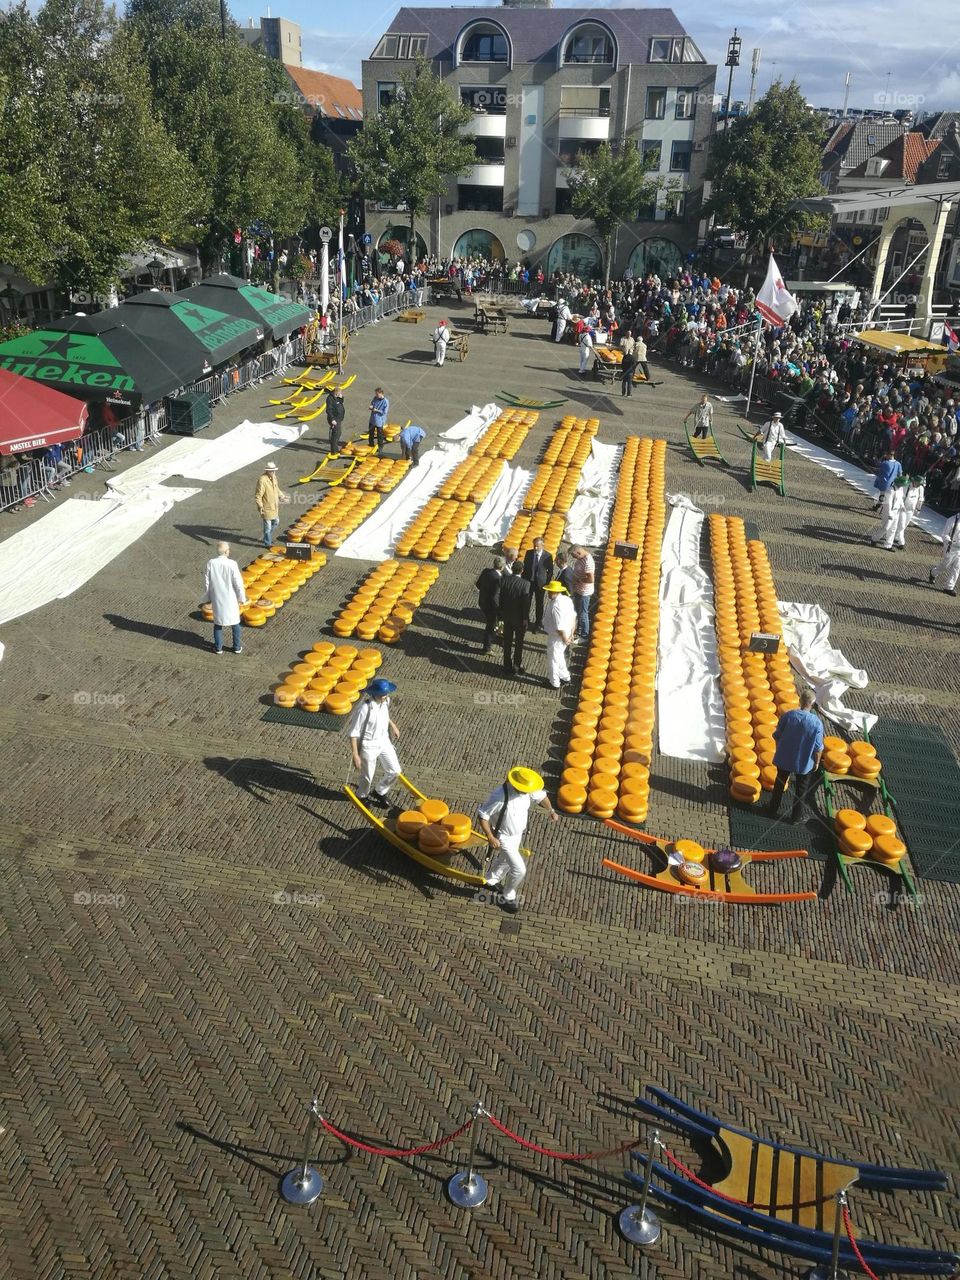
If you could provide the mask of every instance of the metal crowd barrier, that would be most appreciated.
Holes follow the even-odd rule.
[[[388,294],[373,305],[358,308],[354,311],[345,310],[343,316],[344,331],[350,335],[368,325],[416,306],[421,306],[431,301],[431,290],[427,285],[415,290],[406,289],[398,294]],[[332,332],[336,334],[336,325]]]

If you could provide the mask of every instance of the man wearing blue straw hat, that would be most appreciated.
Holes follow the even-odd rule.
[[[382,808],[389,808],[388,793],[403,770],[392,741],[400,734],[390,715],[390,696],[398,687],[392,682],[378,677],[369,683],[351,718],[348,730],[352,751],[353,764],[360,774],[358,797]],[[378,766],[382,771],[377,788],[373,785]]]
[[[509,770],[504,783],[499,786],[483,801],[478,810],[481,828],[494,855],[486,879],[487,886],[501,886],[499,900],[505,911],[514,912],[519,910],[518,892],[526,876],[526,865],[520,850],[531,807],[536,804],[545,809],[555,823],[560,818],[548,799],[542,778],[534,769],[518,766]]]

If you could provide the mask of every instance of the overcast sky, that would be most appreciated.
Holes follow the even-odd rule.
[[[714,0],[684,0],[673,7],[678,17],[710,62],[719,63],[717,90],[725,93],[726,71],[723,65],[728,39],[735,25],[743,41],[741,66],[735,73],[733,97],[746,99],[749,91],[751,49],[762,49],[756,92],[765,92],[774,77],[797,78],[807,99],[818,106],[842,106],[845,71],[852,74],[850,106],[905,108],[919,110],[960,109],[960,25],[956,20],[956,6],[947,0],[799,0],[772,5],[769,0],[732,0],[722,7]],[[270,10],[273,16],[285,16],[302,25],[304,64],[360,82],[360,61],[368,56],[400,5],[379,0],[326,0],[320,5],[303,0],[277,0]],[[230,6],[235,19],[244,24],[268,11],[251,0],[235,0]],[[554,0],[557,8],[580,7],[563,0]],[[447,7],[436,2],[420,7]]]

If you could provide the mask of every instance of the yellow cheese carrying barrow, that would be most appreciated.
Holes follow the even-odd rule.
[[[343,788],[347,797],[367,820],[390,844],[434,874],[480,888],[487,884],[483,871],[487,856],[488,842],[483,834],[473,830],[469,841],[452,850],[449,857],[439,858],[423,852],[416,843],[400,835],[397,830],[396,818],[392,816],[381,817],[370,809],[348,784]],[[400,775],[399,781],[413,797],[416,805],[428,799],[405,776]],[[521,851],[527,860],[532,855],[527,848]],[[456,864],[453,859],[461,859],[466,866]]]

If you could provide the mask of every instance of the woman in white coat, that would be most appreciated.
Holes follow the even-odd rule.
[[[209,603],[212,608],[214,628],[214,653],[220,655],[223,651],[223,627],[230,627],[232,631],[233,649],[235,654],[242,654],[240,622],[240,605],[248,603],[242,576],[238,564],[230,556],[230,544],[224,541],[217,543],[217,556],[206,563],[204,604]]]

